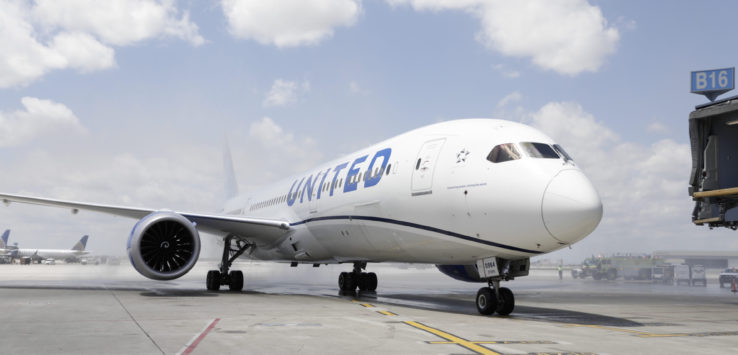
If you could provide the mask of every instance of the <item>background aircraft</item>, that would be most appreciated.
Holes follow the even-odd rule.
[[[222,237],[224,245],[220,270],[210,270],[206,280],[207,288],[214,291],[227,284],[231,290],[242,290],[243,272],[228,270],[238,256],[296,264],[352,263],[353,270],[339,274],[338,283],[342,291],[375,290],[378,284],[376,274],[363,271],[370,262],[403,262],[436,264],[441,271],[457,279],[489,283],[477,293],[477,308],[481,314],[509,314],[514,308],[514,294],[499,283],[527,275],[531,257],[566,247],[590,234],[601,221],[602,205],[596,190],[567,153],[548,136],[527,125],[502,120],[469,119],[443,122],[413,130],[247,194],[238,195],[230,156],[226,155],[227,189],[231,196],[221,213],[192,213],[87,203],[5,194],[0,195],[6,204],[13,201],[95,211],[139,219],[130,234],[127,250],[134,268],[146,277],[161,280],[175,279],[187,273],[197,261],[200,250],[199,230]]]
[[[71,249],[42,249],[20,248],[12,251],[12,255],[14,258],[29,257],[34,261],[40,262],[46,259],[53,259],[69,261],[73,261],[78,260],[78,258],[89,253],[90,252],[85,250],[88,237],[88,235],[84,235],[77,243],[75,243]]]

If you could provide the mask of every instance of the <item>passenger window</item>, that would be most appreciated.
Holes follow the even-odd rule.
[[[560,145],[556,144],[554,144],[553,147],[560,155],[564,157],[565,161],[573,161],[573,159]]]
[[[488,160],[494,163],[498,163],[507,161],[520,159],[521,155],[513,143],[507,143],[505,144],[501,144],[494,147],[487,157],[487,161]]]
[[[524,152],[529,156],[533,158],[558,159],[561,157],[554,150],[550,145],[542,143],[524,142],[520,144]]]

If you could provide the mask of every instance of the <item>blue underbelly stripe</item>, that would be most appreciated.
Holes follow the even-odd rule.
[[[326,216],[306,219],[295,223],[290,223],[290,226],[294,226],[313,222],[329,220],[349,220],[353,219],[386,223],[424,230],[441,234],[465,240],[483,244],[490,246],[521,252],[535,254],[541,254],[544,252],[537,251],[511,246],[476,238],[461,234],[429,226],[403,221],[380,217],[340,215],[338,216]]]

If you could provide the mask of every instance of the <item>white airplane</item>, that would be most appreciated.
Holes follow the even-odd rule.
[[[481,314],[510,314],[515,306],[511,289],[500,287],[500,282],[528,275],[531,257],[569,246],[591,233],[601,221],[602,204],[594,187],[565,151],[545,134],[524,124],[492,119],[466,119],[437,123],[408,132],[249,193],[238,195],[229,151],[225,153],[226,189],[231,197],[221,212],[209,214],[95,204],[6,194],[0,194],[5,203],[18,202],[88,210],[139,219],[130,234],[127,248],[133,267],[147,278],[159,280],[175,279],[187,273],[197,261],[200,250],[199,230],[217,235],[225,244],[220,269],[207,272],[206,289],[218,290],[222,284],[237,292],[243,288],[242,271],[229,271],[232,262],[239,257],[299,264],[352,263],[353,271],[341,273],[337,281],[341,291],[376,290],[377,276],[363,271],[370,262],[435,263],[441,272],[460,280],[489,283],[477,292],[476,305]]]
[[[10,229],[6,229],[0,238],[0,255],[10,255],[11,251],[15,249],[14,248],[7,245],[10,232]]]
[[[53,259],[64,260],[72,258],[78,258],[89,253],[90,252],[85,250],[88,237],[88,235],[84,235],[77,243],[75,243],[71,249],[39,249],[19,248],[11,252],[14,258],[30,257],[34,260],[39,261],[47,259]]]

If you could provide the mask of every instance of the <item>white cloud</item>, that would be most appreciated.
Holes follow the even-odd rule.
[[[304,80],[302,84],[298,84],[297,82],[280,79],[276,79],[273,83],[263,102],[263,106],[268,107],[272,107],[283,106],[297,102],[298,94],[302,92],[306,92],[310,90],[310,83]]]
[[[350,27],[356,22],[362,11],[361,0],[286,0],[272,1],[250,0],[222,0],[222,7],[232,35],[239,38],[255,40],[261,44],[274,45],[278,47],[291,47],[316,44],[323,40],[332,36],[335,28],[341,26]]]
[[[359,83],[353,80],[349,82],[349,91],[351,94],[358,95],[367,95],[370,93],[369,90],[362,88]]]
[[[0,0],[0,85],[0,89],[27,85],[53,70],[72,68],[84,72],[107,69],[115,66],[114,51],[111,45],[117,46],[130,45],[148,39],[169,36],[184,39],[195,45],[203,44],[204,40],[198,33],[197,26],[190,21],[187,13],[179,17],[173,1],[121,0],[102,1],[86,0],[54,1],[42,0],[31,3],[18,1]]]
[[[498,108],[502,108],[513,102],[520,102],[522,99],[522,95],[519,91],[514,91],[506,96],[498,102],[497,106]]]
[[[25,109],[8,113],[0,112],[0,146],[12,146],[19,145],[46,133],[63,129],[80,132],[85,132],[84,127],[80,124],[79,120],[69,108],[62,104],[47,100],[30,97],[23,97],[21,101]]]
[[[147,39],[165,36],[171,36],[188,41],[194,45],[199,45],[205,42],[199,34],[197,25],[189,21],[189,14],[185,11],[181,18],[173,0],[108,0],[104,1],[90,0],[68,0],[64,1],[50,0],[37,0],[32,12],[34,18],[43,28],[62,28],[69,31],[78,31],[93,34],[105,43],[120,46],[130,45]]]
[[[494,69],[503,75],[504,77],[513,79],[521,76],[521,74],[519,71],[508,69],[502,64],[498,64],[493,66],[493,70]]]
[[[83,72],[87,72],[106,69],[115,66],[114,50],[102,44],[86,33],[72,33],[64,32],[54,36],[50,48],[65,58],[68,67],[77,69]]]
[[[593,72],[599,70],[607,56],[614,53],[619,39],[618,29],[609,26],[599,7],[590,5],[586,0],[567,0],[557,1],[539,0],[517,1],[493,0],[469,0],[461,1],[439,0],[387,0],[392,6],[410,5],[417,11],[463,10],[480,19],[482,28],[477,34],[477,39],[486,46],[507,56],[531,58],[532,62],[539,67],[568,75],[576,75],[583,72]]]
[[[656,121],[651,123],[647,126],[647,130],[650,132],[659,133],[666,133],[670,132],[670,131],[669,127],[660,122]]]

